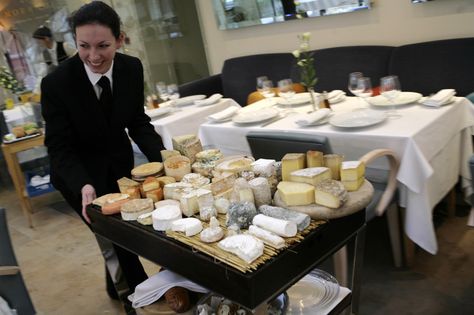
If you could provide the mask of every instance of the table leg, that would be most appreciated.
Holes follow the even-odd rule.
[[[406,266],[409,267],[413,266],[415,257],[415,245],[413,241],[405,234],[407,233],[403,233],[403,246],[405,261]],[[400,208],[402,216],[402,222],[405,222],[406,212],[406,208]]]
[[[448,207],[447,205],[448,218],[453,218],[455,217],[456,203],[456,194],[455,187],[454,186],[448,194],[447,199]]]
[[[352,314],[358,314],[359,310],[361,280],[363,264],[364,253],[365,245],[365,241],[366,225],[364,225],[357,233],[355,240],[354,259],[353,263],[352,286]]]
[[[101,251],[105,261],[106,266],[111,277],[114,283],[115,288],[118,294],[119,298],[123,305],[127,315],[135,315],[136,313],[135,309],[131,305],[131,304],[128,300],[128,296],[130,293],[130,289],[123,274],[121,267],[112,242],[107,239],[100,236],[96,234],[96,238]],[[105,276],[104,279],[105,282]]]
[[[15,188],[16,193],[19,199],[22,210],[24,214],[27,218],[29,226],[33,227],[32,213],[32,209],[25,187],[25,182],[23,177],[23,173],[19,165],[16,153],[12,153],[7,150],[3,150],[5,160],[11,177]]]

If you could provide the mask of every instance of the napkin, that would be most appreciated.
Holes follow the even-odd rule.
[[[171,288],[177,286],[185,288],[195,292],[208,293],[207,289],[179,275],[168,270],[164,270],[152,276],[137,286],[134,293],[128,296],[128,298],[132,303],[133,308],[137,308],[152,304],[160,298]]]
[[[436,94],[429,97],[421,103],[424,105],[437,107],[442,105],[450,101],[452,97],[457,93],[454,89],[443,89],[439,91]]]
[[[304,118],[301,118],[295,121],[297,124],[304,125],[309,125],[314,123],[325,118],[330,114],[331,110],[327,108],[323,108],[325,109],[320,109],[312,113],[305,115]]]
[[[233,106],[214,114],[208,116],[208,118],[214,121],[221,121],[229,118],[233,116],[239,109],[237,106]]]
[[[203,100],[198,100],[194,101],[194,104],[200,106],[204,106],[211,105],[219,101],[223,96],[223,95],[222,95],[218,93],[212,95],[208,98]]]
[[[336,103],[341,101],[345,98],[346,94],[344,91],[340,90],[334,90],[328,93],[328,101],[331,103]]]

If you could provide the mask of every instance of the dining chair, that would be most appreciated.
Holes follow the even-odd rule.
[[[8,303],[10,308],[15,309],[18,314],[24,315],[35,314],[35,310],[22,276],[21,271],[16,259],[12,245],[6,220],[6,211],[4,208],[0,208],[0,296]]]
[[[400,228],[398,207],[396,202],[395,195],[397,184],[396,177],[400,163],[398,158],[393,150],[387,149],[377,149],[369,152],[362,156],[359,160],[364,162],[366,166],[380,157],[386,156],[389,164],[389,172],[382,171],[372,172],[370,168],[367,168],[366,179],[370,181],[374,188],[374,195],[372,200],[366,208],[366,222],[372,219],[376,216],[381,216],[386,212],[390,239],[395,266],[400,267],[402,263],[402,254]],[[320,151],[326,154],[332,153],[331,147],[328,138],[324,136],[312,135],[300,133],[278,132],[269,133],[260,131],[251,131],[246,136],[254,159],[263,158],[270,158],[279,161],[287,153],[302,153],[312,150]],[[336,276],[341,285],[347,284],[347,249],[344,247],[335,254],[333,258]]]

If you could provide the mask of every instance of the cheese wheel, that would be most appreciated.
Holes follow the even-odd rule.
[[[153,228],[158,231],[165,231],[171,229],[171,225],[173,221],[180,219],[182,216],[180,208],[177,206],[171,205],[167,205],[154,210],[152,213]]]
[[[171,230],[174,231],[180,232],[184,232],[186,236],[192,236],[197,234],[201,232],[203,228],[202,223],[199,219],[193,218],[185,218],[177,220],[176,220],[172,222],[171,226]]]
[[[180,181],[186,174],[191,173],[191,163],[190,159],[185,156],[172,156],[167,159],[164,163],[165,172],[167,176],[175,177],[176,181]]]

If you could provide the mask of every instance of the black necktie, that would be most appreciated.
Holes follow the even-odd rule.
[[[99,98],[99,101],[103,110],[105,110],[105,112],[107,112],[111,109],[113,102],[113,98],[109,79],[105,76],[102,76],[100,80],[99,79],[98,84],[102,89],[102,91]]]

